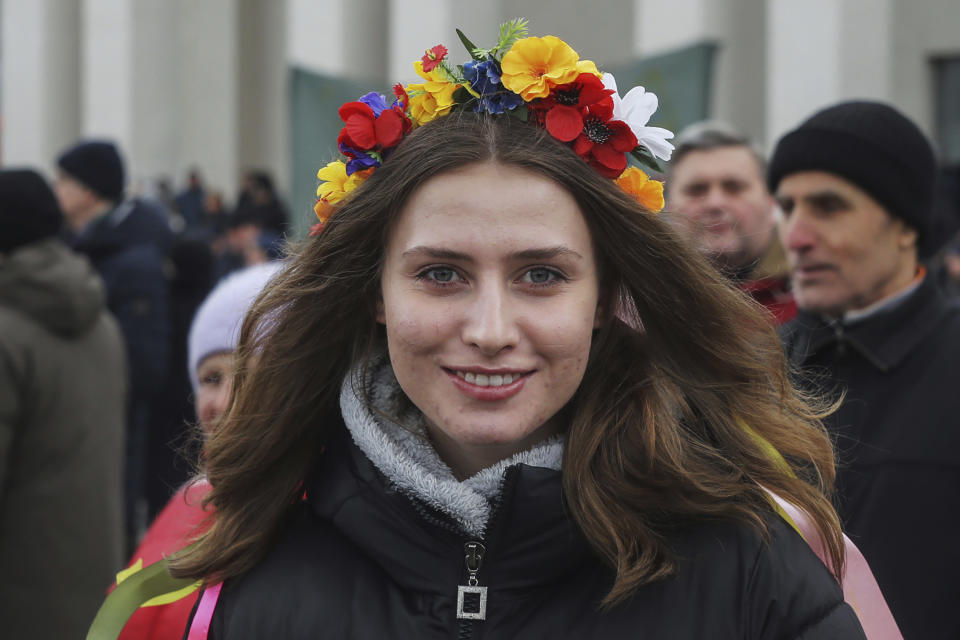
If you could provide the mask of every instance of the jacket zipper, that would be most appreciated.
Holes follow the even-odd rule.
[[[480,586],[477,575],[482,567],[486,552],[485,538],[471,539],[464,544],[467,585],[458,585],[456,616],[460,622],[459,627],[458,640],[471,640],[476,621],[486,620],[487,594],[488,586]],[[511,494],[519,474],[517,468],[508,468],[501,490],[493,502],[486,529],[487,537],[493,529],[495,523],[502,510],[502,506],[507,496]],[[469,595],[473,596],[469,607],[465,598]]]

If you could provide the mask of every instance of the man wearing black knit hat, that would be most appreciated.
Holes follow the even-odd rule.
[[[956,366],[960,359],[960,308],[947,305],[919,260],[936,252],[939,239],[932,234],[932,200],[936,161],[930,144],[915,124],[889,105],[862,101],[837,104],[815,114],[778,142],[769,167],[768,183],[783,213],[780,232],[788,257],[799,315],[781,331],[790,362],[806,374],[809,388],[834,395],[845,392],[840,409],[824,421],[836,441],[838,507],[849,537],[863,550],[905,638],[959,638],[960,620],[953,610],[960,598],[960,545],[955,544],[960,520],[960,396],[955,387]]]
[[[146,498],[146,444],[155,395],[165,381],[169,348],[170,320],[168,314],[164,258],[171,236],[163,211],[141,199],[124,199],[125,168],[116,146],[109,141],[91,140],[81,142],[64,151],[57,159],[58,172],[55,189],[69,229],[67,241],[77,251],[87,256],[102,277],[106,286],[108,307],[118,321],[126,342],[130,393],[127,426],[127,520],[129,544],[134,545],[139,533],[145,530],[149,516]]]

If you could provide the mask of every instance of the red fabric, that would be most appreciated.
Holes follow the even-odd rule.
[[[740,285],[742,290],[767,309],[772,315],[776,325],[782,325],[794,318],[797,312],[797,307],[794,299],[789,289],[789,284],[786,278],[770,277],[744,282]]]
[[[139,559],[143,559],[143,566],[149,565],[186,546],[207,514],[202,510],[201,502],[211,489],[210,484],[204,481],[182,487],[171,499],[153,523],[136,551],[131,558],[128,566],[133,564]],[[199,591],[176,602],[166,605],[140,608],[132,615],[117,640],[181,640],[187,625],[190,613],[198,597]]]

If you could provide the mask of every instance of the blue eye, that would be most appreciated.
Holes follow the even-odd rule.
[[[449,286],[462,279],[455,269],[447,267],[432,267],[423,270],[415,277],[420,281],[424,281],[436,286]]]
[[[564,276],[555,270],[544,267],[537,267],[527,270],[522,277],[522,281],[537,287],[550,286],[559,282],[567,280]]]
[[[427,272],[434,281],[445,283],[453,281],[457,274],[452,269],[442,268],[436,268],[430,270]]]

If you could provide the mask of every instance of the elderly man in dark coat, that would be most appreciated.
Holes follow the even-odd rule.
[[[4,638],[82,638],[123,558],[122,479],[125,397],[124,349],[120,332],[107,310],[102,282],[87,260],[71,251],[56,238],[62,219],[54,194],[37,172],[23,170],[0,170],[0,577],[0,627]]]
[[[935,162],[932,147],[916,125],[890,106],[874,102],[847,102],[819,111],[779,141],[770,163],[768,182],[782,209],[781,237],[788,254],[799,315],[782,330],[789,359],[807,375],[807,383],[816,390],[844,396],[838,410],[826,420],[838,448],[838,507],[848,534],[865,554],[905,638],[960,638],[960,619],[954,610],[960,599],[960,547],[957,543],[960,508],[960,394],[957,387],[957,367],[960,362],[960,308],[947,304],[919,260],[938,248],[931,224]]]

